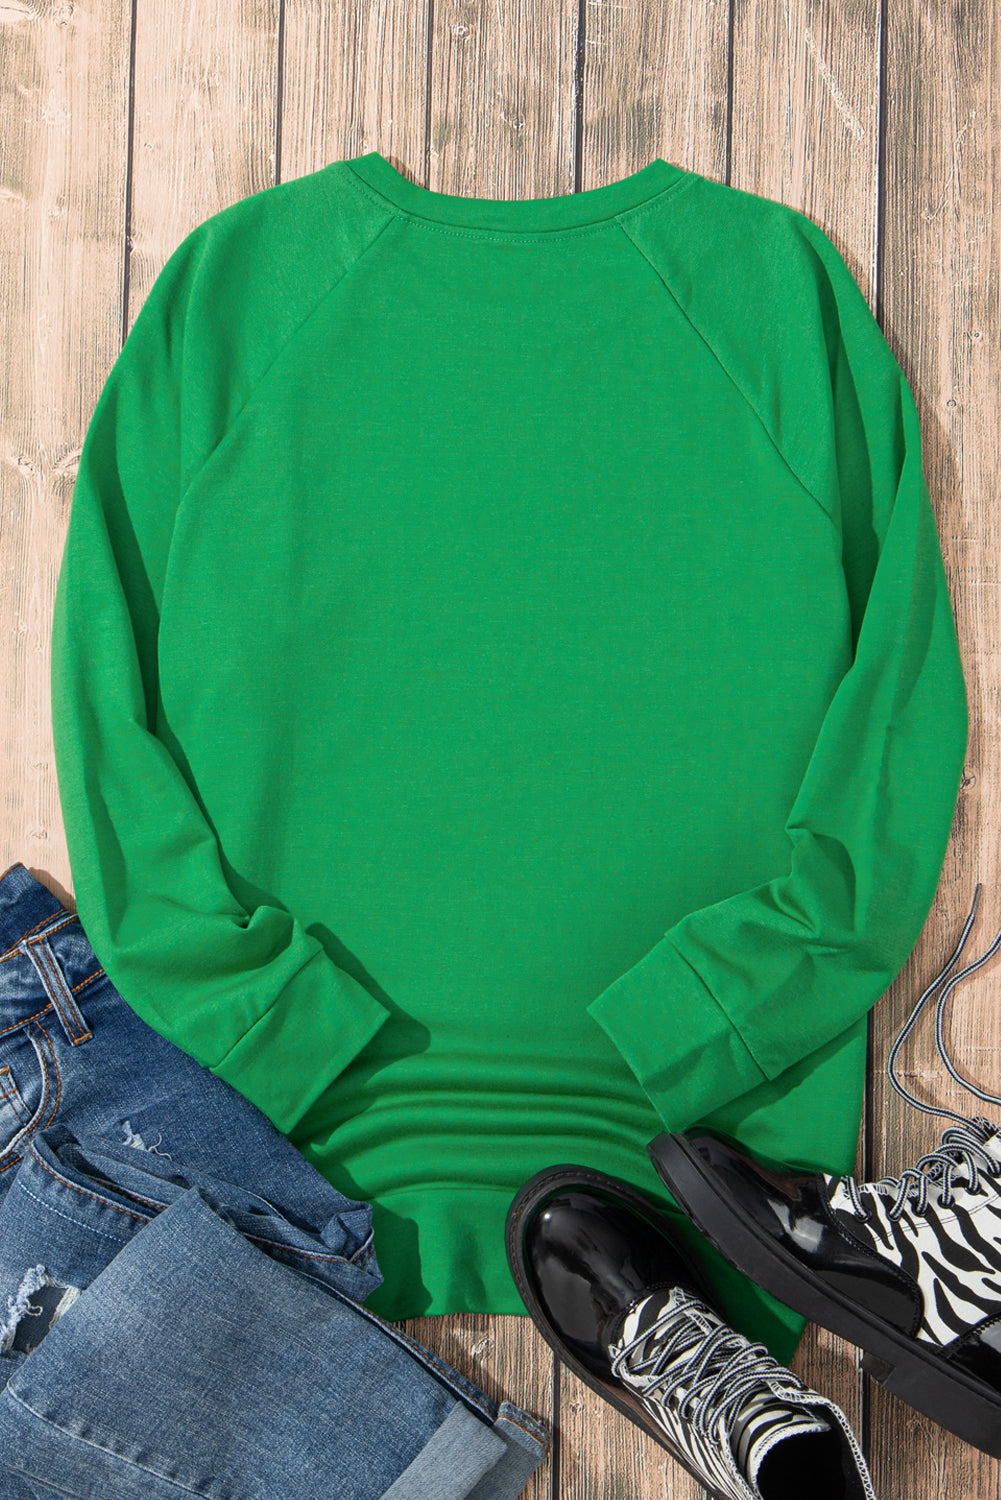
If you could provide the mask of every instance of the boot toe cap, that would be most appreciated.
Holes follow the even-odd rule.
[[[645,1213],[637,1194],[610,1181],[605,1186],[586,1181],[562,1183],[540,1193],[520,1217],[520,1234],[516,1239],[522,1276],[549,1327],[590,1368],[608,1370],[607,1345],[616,1321],[636,1299],[654,1288],[692,1283],[692,1269],[661,1213],[652,1203]]]

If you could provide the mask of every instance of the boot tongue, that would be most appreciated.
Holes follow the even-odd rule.
[[[766,1374],[754,1384],[735,1412],[731,1409],[721,1420],[726,1432],[719,1435],[729,1444],[738,1471],[758,1498],[757,1475],[764,1458],[778,1443],[790,1437],[831,1431],[831,1425],[816,1409],[791,1402],[781,1385],[772,1385]],[[733,1332],[713,1310],[678,1286],[654,1292],[631,1306],[618,1322],[616,1344],[620,1346],[639,1338],[652,1329],[650,1337],[637,1347],[630,1362],[635,1366],[655,1357],[664,1334],[653,1325],[665,1314],[678,1311],[692,1329],[693,1337],[680,1343],[679,1362],[697,1353],[696,1335],[710,1335],[721,1326]],[[730,1342],[713,1355],[705,1374],[712,1374],[735,1352],[735,1342]],[[681,1398],[690,1388],[690,1382],[683,1382],[675,1393]]]
[[[763,1460],[782,1440],[808,1433],[823,1433],[831,1431],[831,1425],[815,1408],[799,1407],[770,1390],[755,1389],[741,1405],[730,1425],[730,1444],[739,1469],[758,1495],[757,1476]]]

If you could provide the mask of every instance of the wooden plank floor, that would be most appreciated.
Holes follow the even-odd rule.
[[[3,318],[0,641],[3,651],[3,866],[19,859],[72,906],[48,718],[49,630],[55,583],[81,444],[100,389],[158,271],[185,234],[211,213],[252,192],[374,148],[417,182],[447,192],[499,198],[556,195],[619,179],[656,156],[804,210],[832,237],[862,286],[912,386],[922,423],[925,470],[939,525],[969,687],[971,733],[966,772],[939,891],[927,925],[903,973],[871,1015],[871,1068],[858,1167],[865,1178],[897,1171],[936,1144],[945,1123],[904,1105],[883,1081],[888,1040],[957,937],[978,879],[985,885],[974,953],[1001,927],[997,864],[1001,825],[1001,681],[999,433],[1001,215],[994,214],[999,174],[1000,0],[938,5],[860,0],[708,0],[700,5],[590,0],[345,0],[329,6],[274,0],[239,5],[57,0],[0,0],[3,130],[0,140],[0,314]],[[526,1318],[456,1317],[413,1321],[409,1330],[491,1391],[532,1408],[557,1426],[553,1458],[525,1493],[528,1500],[682,1500],[702,1493],[663,1451],[555,1364]],[[865,1444],[880,1500],[1001,1497],[1001,1467],[869,1384],[855,1350],[811,1327],[793,1360],[801,1376],[842,1403]],[[1001,969],[995,961],[956,994],[949,1034],[959,1067],[1000,1093]],[[960,1112],[975,1112],[938,1063],[928,1025],[903,1059],[912,1087]]]

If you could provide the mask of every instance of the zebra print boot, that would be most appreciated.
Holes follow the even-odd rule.
[[[917,1002],[891,1047],[886,1070],[892,1086],[918,1109],[959,1122],[943,1132],[939,1146],[899,1173],[869,1182],[757,1160],[738,1143],[719,1133],[661,1134],[647,1147],[655,1168],[681,1207],[730,1263],[788,1305],[864,1349],[863,1369],[900,1398],[980,1449],[1001,1458],[1001,1125],[981,1114],[971,1118],[925,1104],[907,1091],[893,1073],[894,1059],[926,1003],[956,964],[976,915],[981,888],[978,883],[969,915],[954,953]],[[953,977],[938,996],[935,1043],[949,1074],[979,1099],[1001,1106],[1001,1101],[961,1077],[946,1052],[943,1037],[943,1010],[955,985],[989,959],[1001,943],[1001,931],[987,950]]]
[[[561,1165],[536,1174],[517,1192],[505,1226],[508,1260],[522,1300],[543,1338],[581,1380],[656,1440],[718,1500],[849,1500],[876,1500],[864,1459],[844,1413],[830,1400],[810,1389],[759,1344],[725,1324],[712,1305],[712,1292],[667,1215],[629,1185],[591,1168]]]
[[[865,1460],[845,1415],[833,1401],[806,1387],[792,1371],[778,1364],[763,1345],[751,1343],[681,1285],[640,1298],[622,1317],[620,1334],[609,1343],[611,1375],[635,1392],[674,1450],[688,1455],[688,1468],[710,1486],[710,1493],[734,1500],[790,1500],[808,1489],[814,1500],[837,1495],[875,1500]]]

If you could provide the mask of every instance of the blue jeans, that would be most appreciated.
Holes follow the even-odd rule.
[[[499,1403],[360,1303],[382,1280],[372,1245],[370,1206],[342,1197],[250,1102],[141,1020],[110,983],[74,914],[17,862],[0,877],[0,1500],[30,1500],[54,1494],[92,1500],[196,1496],[222,1500],[514,1500],[545,1456],[550,1434],[535,1418],[508,1402]]]

